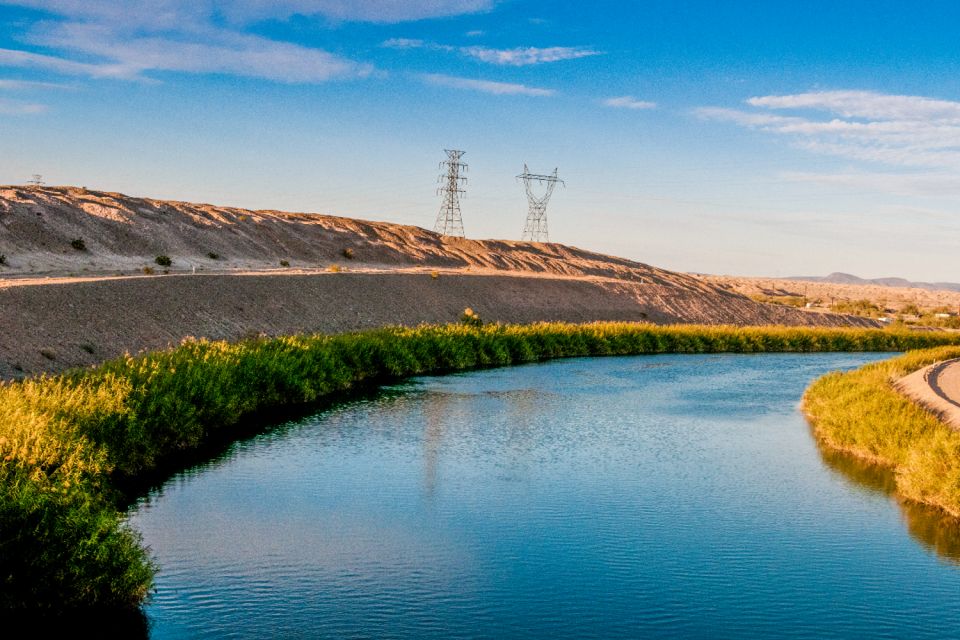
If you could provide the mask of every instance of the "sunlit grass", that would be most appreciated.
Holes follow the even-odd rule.
[[[240,421],[255,412],[286,405],[308,404],[340,394],[360,384],[411,375],[526,362],[559,357],[671,353],[738,352],[895,351],[960,342],[960,334],[852,329],[702,327],[615,323],[576,325],[548,323],[521,326],[459,325],[392,328],[353,334],[255,338],[235,343],[191,340],[174,349],[110,361],[99,367],[0,385],[0,607],[131,606],[142,601],[152,585],[152,566],[135,533],[124,526],[115,488],[120,482],[161,471],[214,438],[230,439]],[[940,465],[954,454],[952,440],[937,440],[934,456]],[[883,439],[868,449],[878,457],[901,449]],[[932,464],[904,455],[896,463],[927,468]],[[915,492],[932,491],[930,482],[917,472]]]
[[[894,359],[869,365],[848,373],[831,373],[818,380],[806,391],[803,407],[811,418],[816,435],[826,446],[867,459],[895,470],[898,492],[906,498],[938,507],[956,517],[960,517],[960,434],[896,390],[892,384],[901,377],[935,362],[960,357],[960,347],[941,347],[909,353]]]

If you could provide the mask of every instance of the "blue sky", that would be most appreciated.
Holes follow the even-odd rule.
[[[437,211],[436,170],[446,148],[464,149],[470,169],[463,214],[468,237],[519,238],[527,209],[523,189],[514,178],[526,162],[535,173],[558,169],[567,186],[556,191],[549,209],[551,239],[679,270],[750,275],[812,275],[844,270],[868,277],[895,275],[924,280],[960,280],[960,179],[960,48],[955,44],[960,2],[775,2],[528,2],[521,0],[239,0],[230,3],[207,0],[0,0],[0,183],[20,183],[39,172],[52,184],[73,184],[140,195],[250,207],[310,211],[433,227]]]

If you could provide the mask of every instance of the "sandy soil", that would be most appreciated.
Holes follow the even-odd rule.
[[[897,287],[872,284],[842,284],[807,281],[764,278],[753,278],[730,276],[702,276],[704,280],[724,288],[744,295],[785,296],[805,297],[812,300],[819,300],[825,305],[843,301],[868,300],[892,312],[897,312],[908,304],[916,305],[922,312],[945,307],[955,312],[960,308],[960,292],[945,290],[934,290],[911,287]]]
[[[396,324],[457,321],[466,306],[476,310],[484,320],[502,322],[624,320],[672,323],[878,326],[870,320],[756,303],[741,294],[699,278],[558,244],[446,238],[416,227],[319,215],[258,211],[145,199],[68,187],[0,187],[0,251],[6,262],[0,268],[0,379],[93,364],[113,356],[174,345],[187,336],[227,339],[262,333],[267,335],[354,330]],[[160,254],[173,261],[168,276],[154,260]],[[76,238],[84,239],[82,251],[70,246]]]
[[[901,391],[919,402],[941,417],[948,424],[960,431],[960,358],[931,365],[907,376],[897,382],[897,386]]]

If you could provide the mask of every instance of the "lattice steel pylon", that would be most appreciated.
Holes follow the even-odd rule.
[[[440,163],[440,168],[446,170],[439,176],[438,181],[442,186],[438,187],[437,193],[443,197],[441,207],[436,220],[435,231],[446,236],[465,237],[460,207],[460,196],[466,192],[463,188],[467,179],[461,174],[466,172],[468,166],[460,160],[466,152],[459,150],[445,150],[448,159]]]
[[[516,177],[523,180],[528,200],[528,213],[522,237],[522,241],[549,242],[546,212],[546,208],[556,184],[559,183],[565,186],[564,182],[557,177],[557,168],[551,175],[531,174],[525,163],[523,174]],[[543,196],[536,196],[533,191],[533,182],[540,184],[546,184],[546,190]]]

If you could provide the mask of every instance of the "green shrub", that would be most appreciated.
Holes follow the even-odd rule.
[[[471,307],[467,307],[462,314],[460,318],[460,323],[470,326],[478,327],[482,326],[483,322],[479,316]]]
[[[71,241],[71,247],[78,251],[85,251],[86,249],[85,241],[81,238],[76,238]]]
[[[135,535],[122,524],[120,488],[171,469],[211,440],[229,440],[245,417],[276,407],[317,402],[361,385],[404,376],[524,362],[556,357],[684,352],[715,352],[893,350],[960,342],[960,334],[840,329],[702,327],[615,323],[576,325],[548,323],[520,326],[468,324],[396,328],[331,336],[254,337],[235,343],[189,340],[174,349],[116,359],[94,368],[0,384],[0,608],[61,608],[139,604],[151,588],[153,567]],[[937,464],[949,464],[954,448],[948,439],[935,448]],[[931,481],[915,473],[926,492]]]
[[[212,260],[218,260],[220,259],[220,255],[218,253],[214,252],[207,252],[207,257]]]
[[[168,267],[172,265],[172,261],[170,257],[166,255],[158,255],[155,259],[155,263],[160,266],[164,267]]]
[[[343,257],[347,259],[353,259],[354,257],[354,252],[352,248],[344,248],[342,252]]]
[[[5,254],[0,253],[0,265],[6,265],[7,263],[7,259],[5,255]]]
[[[283,259],[279,261],[280,266],[285,268],[290,267],[290,263],[287,259]]]

